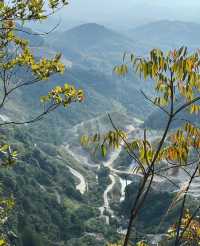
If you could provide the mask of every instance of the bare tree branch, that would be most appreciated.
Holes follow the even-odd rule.
[[[152,104],[156,106],[160,109],[166,114],[169,116],[169,112],[159,105],[157,104],[144,93],[144,91],[140,90],[140,91],[145,98],[147,100],[152,103]]]

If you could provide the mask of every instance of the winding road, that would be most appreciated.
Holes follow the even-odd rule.
[[[74,169],[68,166],[68,167],[70,171],[79,181],[79,183],[76,187],[76,189],[80,191],[81,194],[84,194],[87,190],[87,183],[85,179],[82,174],[77,171]]]
[[[120,180],[121,188],[121,195],[120,202],[123,202],[125,198],[125,190],[128,185],[132,183],[132,181],[130,180],[125,180],[120,177],[119,180]]]
[[[81,194],[84,194],[87,190],[88,185],[83,175],[79,172],[68,165],[66,165],[67,167],[70,171],[79,181],[80,182],[76,185],[76,189],[80,191]],[[57,156],[57,159],[64,161],[65,161],[61,156]],[[70,153],[71,155],[71,152]]]
[[[122,140],[120,147],[111,153],[107,161],[102,162],[103,166],[109,168],[110,172],[109,179],[110,177],[111,183],[107,187],[103,194],[103,198],[104,204],[99,208],[101,216],[105,218],[107,224],[109,224],[109,220],[110,216],[114,218],[114,211],[110,208],[109,199],[109,194],[113,189],[116,183],[117,177],[120,181],[121,187],[121,196],[120,201],[122,202],[125,197],[125,190],[126,186],[132,182],[131,180],[125,180],[120,177],[121,174],[131,175],[142,176],[141,174],[134,174],[132,164],[132,162],[130,166],[127,170],[119,170],[112,167],[114,162],[119,156],[125,143]],[[96,169],[100,168],[101,164],[97,164],[93,162],[90,158],[89,154],[86,154],[83,149],[79,147],[75,150],[68,144],[64,146],[66,151],[78,162],[85,166],[86,166],[92,169]],[[70,167],[68,167],[73,175],[77,177],[80,182],[76,187],[83,195],[87,190],[87,183],[83,175],[78,172]],[[139,120],[135,125],[137,126],[129,125],[126,128],[127,133],[129,136],[133,136],[137,138],[142,138],[143,130],[138,125],[142,122]],[[155,181],[160,182],[164,180],[157,177]],[[83,123],[78,124],[80,125],[73,127],[77,130],[79,126],[83,126]],[[155,138],[154,134],[151,135],[151,141]],[[74,131],[74,135],[75,133],[77,131]],[[106,215],[103,213],[106,212]]]
[[[70,149],[70,145],[68,144],[64,146],[65,150],[78,162],[85,166],[89,167],[93,169],[99,168],[100,165],[98,164],[93,163],[89,160],[89,156],[86,155],[82,149],[81,145],[78,150],[79,151],[74,152]]]
[[[109,177],[111,181],[111,184],[108,185],[106,190],[104,191],[103,196],[104,203],[102,207],[99,207],[100,213],[101,213],[101,217],[104,217],[106,221],[106,225],[107,224],[111,223],[109,221],[110,218],[108,217],[110,216],[104,215],[104,211],[110,214],[111,217],[114,217],[114,211],[110,208],[108,196],[109,192],[111,192],[116,182],[116,177],[114,175],[110,174]]]
[[[120,202],[123,202],[125,198],[125,190],[127,186],[133,181],[131,180],[121,178],[121,175],[131,176],[135,175],[136,176],[143,176],[139,173],[134,173],[134,169],[135,163],[131,163],[129,167],[125,170],[119,170],[114,168],[113,164],[119,156],[125,143],[122,140],[120,147],[114,151],[109,155],[108,159],[100,164],[97,164],[92,161],[89,155],[85,153],[84,149],[77,147],[74,149],[68,145],[64,146],[66,150],[75,160],[83,165],[88,167],[91,169],[99,169],[103,163],[103,166],[109,168],[110,172],[109,176],[110,182],[106,189],[103,193],[103,205],[99,208],[100,212],[100,216],[105,219],[106,224],[110,225],[110,218],[116,217],[113,211],[110,206],[110,198],[109,196],[113,189],[118,179],[120,181],[121,193]],[[79,184],[75,187],[83,194],[87,191],[88,184],[83,175],[74,169],[68,166],[70,172],[79,180]],[[138,123],[136,123],[136,126],[131,125],[127,126],[127,134],[132,137],[139,138],[143,138],[143,129],[139,125],[140,121],[138,119]],[[200,194],[199,192],[200,188],[200,178],[198,178],[192,184],[188,193],[194,197],[200,199]],[[155,131],[151,132],[148,132],[150,136],[148,136],[149,141],[153,141],[159,137],[159,133]],[[159,176],[155,176],[154,180],[156,184],[165,181],[165,178]],[[121,234],[126,234],[126,230],[123,228],[119,228],[118,231]],[[183,188],[187,183],[181,182]],[[81,123],[76,129],[80,126],[85,126]],[[76,130],[74,133],[76,134]]]

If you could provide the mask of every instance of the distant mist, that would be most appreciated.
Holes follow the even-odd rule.
[[[200,0],[100,0],[71,0],[70,4],[59,12],[58,14],[49,20],[49,25],[55,24],[61,21],[60,28],[63,29],[68,29],[73,26],[88,22],[93,22],[106,25],[111,27],[115,29],[125,29],[127,30],[134,27],[151,22],[164,19],[173,20],[177,20],[195,22],[200,22],[199,12],[200,8]]]

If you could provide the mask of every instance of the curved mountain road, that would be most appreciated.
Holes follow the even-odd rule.
[[[67,166],[72,174],[79,180],[79,183],[76,187],[76,189],[80,191],[81,194],[84,194],[87,190],[87,183],[85,179],[82,174],[77,171],[74,169],[68,166]]]

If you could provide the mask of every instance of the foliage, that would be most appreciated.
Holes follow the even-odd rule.
[[[7,246],[8,245],[7,238],[3,230],[2,229],[3,225],[7,222],[10,211],[13,209],[14,205],[14,199],[12,198],[7,199],[3,198],[1,198],[0,203],[0,232],[1,230],[0,237],[0,245],[5,246]]]
[[[192,215],[188,209],[184,214],[183,219],[182,217],[181,225],[180,225],[182,237],[180,242],[184,244],[187,243],[187,245],[199,245],[200,243],[200,225],[199,218],[194,218],[196,217]],[[176,238],[177,225],[176,224],[172,226],[171,226],[169,230],[168,231],[168,237],[170,240]]]
[[[199,59],[200,53],[198,51],[193,54],[188,54],[188,51],[186,47],[181,47],[180,49],[168,52],[165,56],[161,50],[155,49],[150,52],[150,58],[138,58],[131,54],[131,61],[137,73],[144,77],[145,80],[149,78],[155,80],[155,92],[157,92],[158,96],[151,100],[154,104],[159,107],[173,119],[180,111],[188,107],[190,113],[198,113],[199,109],[199,105],[195,103],[199,101],[200,83],[200,75],[198,74],[199,68]],[[181,129],[178,129],[176,133],[172,134],[171,139],[171,145],[162,149],[159,151],[157,161],[164,160],[166,159],[172,161],[186,162],[191,147],[198,147],[199,139],[198,129],[191,123],[186,122]],[[156,151],[147,139],[135,140],[130,143],[130,148],[139,151],[140,161],[147,164],[152,162],[155,159]],[[124,64],[115,68],[116,74],[123,75],[128,72],[128,65]],[[180,97],[184,98],[184,103],[176,110],[175,105],[176,99]],[[171,105],[170,112],[164,109],[169,104]]]
[[[94,136],[90,136],[84,135],[81,137],[81,144],[84,146],[91,145],[91,143],[94,147],[94,154],[100,147],[102,155],[104,158],[107,154],[107,150],[109,146],[110,149],[115,149],[119,148],[121,141],[121,139],[126,138],[126,136],[127,136],[125,132],[121,130],[117,130],[119,131],[110,131],[104,135],[100,134],[95,134]]]
[[[1,21],[8,20],[14,20],[25,21],[36,20],[34,21],[46,19],[54,10],[64,4],[64,5],[68,4],[68,1],[64,0],[54,0],[42,1],[38,1],[30,0],[32,1],[24,0],[15,0],[11,2],[1,1],[0,9],[1,11]],[[47,10],[44,6],[45,6],[46,3],[50,9],[48,13]],[[11,25],[7,26],[10,27],[10,26]]]
[[[134,246],[148,246],[148,244],[146,242],[142,241],[141,241],[135,244],[137,245]],[[108,244],[107,246],[122,246],[123,245],[123,241],[120,241],[120,242],[112,244]],[[132,245],[127,245],[130,246]]]
[[[0,6],[0,19],[1,23],[0,44],[1,49],[0,56],[1,85],[2,89],[2,99],[0,104],[0,108],[2,108],[6,102],[7,98],[18,89],[24,87],[32,85],[41,81],[47,80],[52,75],[56,73],[63,73],[65,68],[63,64],[60,61],[61,55],[57,54],[53,59],[41,58],[38,62],[28,45],[28,41],[17,36],[17,32],[23,32],[23,26],[16,25],[17,21],[23,23],[27,21],[34,20],[36,21],[46,19],[48,15],[45,9],[45,5],[43,1],[11,1],[13,3],[1,1]],[[83,101],[83,92],[80,90],[77,91],[73,86],[66,84],[63,88],[59,87],[52,89],[48,96],[42,97],[42,102],[45,102],[44,111],[39,116],[25,122],[29,123],[40,120],[44,116],[61,105],[65,107],[71,103],[77,101]],[[3,157],[2,160],[2,165],[7,166],[15,163],[17,152],[12,150],[12,148],[6,143],[2,143],[1,146],[0,151]],[[14,78],[12,74],[16,74],[23,66],[25,72],[29,71],[30,75],[32,74],[32,78],[30,78],[26,81]],[[52,0],[54,1],[48,1],[49,9],[53,11],[62,4],[67,4],[67,1]],[[6,122],[6,124],[23,124],[24,122],[14,122]]]
[[[77,91],[74,87],[67,84],[66,84],[62,87],[58,86],[50,91],[52,92],[49,92],[48,96],[43,96],[41,99],[42,102],[45,103],[50,101],[51,102],[52,100],[52,104],[58,105],[62,105],[65,107],[67,107],[70,103],[75,102],[77,101],[82,102],[84,98],[83,92],[84,91],[80,90]]]
[[[1,164],[0,164],[2,167],[6,167],[11,166],[14,164],[15,164],[17,157],[17,152],[15,149],[14,152],[8,144],[2,144],[2,146],[0,148],[0,152],[2,156],[1,159]]]
[[[65,68],[61,61],[61,54],[58,54],[50,60],[45,57],[41,58],[36,57],[30,48],[28,40],[21,38],[20,33],[25,33],[29,35],[34,35],[33,33],[29,33],[23,26],[26,22],[33,21],[42,21],[46,19],[57,10],[69,2],[65,0],[57,0],[41,1],[16,0],[12,1],[1,1],[0,4],[0,57],[0,70],[1,96],[0,109],[2,109],[7,102],[9,96],[21,88],[26,87],[46,81],[54,74],[58,73],[63,74]],[[42,119],[45,115],[54,110],[59,106],[63,106],[65,107],[74,102],[81,102],[84,98],[82,90],[77,90],[72,86],[67,84],[63,87],[55,87],[45,96],[41,99],[44,104],[44,111],[37,116],[23,122],[11,121],[8,120],[0,124],[1,128],[6,125],[19,125],[27,123],[32,123]],[[4,134],[5,139],[1,140],[0,147],[1,167],[7,167],[15,164],[19,153],[9,145],[5,135]],[[1,211],[0,215],[1,223],[1,227],[7,220],[7,214],[13,206],[13,199],[1,199],[0,203]],[[40,240],[35,239],[35,234],[30,232],[24,235],[24,245],[30,245],[31,241],[35,245],[40,245]],[[24,206],[30,211],[32,206],[27,202]],[[4,238],[7,238],[3,233],[1,243],[2,245],[6,244]],[[29,75],[28,79],[19,75],[23,73]],[[31,236],[33,240],[30,240]]]

